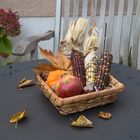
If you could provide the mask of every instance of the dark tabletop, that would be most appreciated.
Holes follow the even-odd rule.
[[[0,140],[59,140],[57,139],[64,140],[136,140],[140,140],[140,71],[135,70],[126,66],[115,64],[112,65],[112,75],[118,79],[121,82],[125,84],[125,91],[120,94],[118,99],[115,103],[107,105],[103,107],[99,107],[87,110],[81,113],[78,113],[66,116],[61,116],[58,112],[49,101],[41,92],[38,86],[35,86],[26,88],[22,91],[17,90],[16,86],[19,81],[24,77],[31,79],[35,79],[34,74],[32,68],[36,66],[40,63],[44,63],[47,61],[42,60],[38,61],[33,61],[16,64],[0,68]],[[93,122],[94,128],[75,128],[69,126],[71,120],[76,119],[80,114],[84,115]],[[13,114],[20,111],[24,110],[25,108],[28,112],[28,117],[15,128],[15,125],[9,123],[9,117]],[[103,120],[98,118],[97,116],[100,111],[105,111],[110,112],[113,116],[111,120]]]

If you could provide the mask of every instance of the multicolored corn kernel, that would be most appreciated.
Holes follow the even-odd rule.
[[[77,51],[76,50],[72,50],[71,59],[72,63],[73,71],[74,76],[78,77],[81,81],[83,84],[84,87],[86,85],[85,72],[84,63],[84,59],[81,54]]]
[[[104,51],[101,56],[101,58],[99,62],[98,67],[97,77],[96,81],[94,85],[94,91],[106,89],[104,88],[107,87],[109,83],[110,73],[112,61],[113,57],[111,53],[107,51]]]
[[[93,84],[96,80],[97,68],[98,58],[95,56],[86,66],[85,70],[86,78],[86,86],[89,85]]]

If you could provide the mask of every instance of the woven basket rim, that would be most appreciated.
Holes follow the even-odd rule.
[[[49,96],[50,100],[54,100],[55,105],[57,106],[61,106],[65,104],[69,104],[75,102],[73,101],[77,102],[78,101],[87,99],[92,98],[97,98],[99,96],[106,95],[113,92],[117,92],[119,93],[123,91],[125,87],[124,86],[124,85],[117,80],[111,75],[110,74],[111,82],[113,85],[113,87],[106,89],[96,92],[92,92],[79,95],[77,95],[70,97],[62,98],[57,96],[57,94],[51,90],[45,82],[40,75],[41,74],[36,74],[36,77],[38,81],[44,88],[46,90],[49,92],[47,96]],[[42,92],[45,94],[43,91]],[[50,92],[50,96],[49,94]]]

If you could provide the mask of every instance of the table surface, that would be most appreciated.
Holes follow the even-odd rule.
[[[16,86],[19,81],[24,77],[31,79],[36,79],[32,70],[35,66],[41,63],[46,63],[45,59],[38,61],[33,61],[16,64],[0,68],[0,140],[42,140],[46,139],[51,140],[59,140],[57,139],[66,140],[84,140],[88,139],[99,140],[136,140],[140,139],[140,102],[140,71],[135,70],[126,66],[115,64],[112,65],[112,75],[116,78],[121,82],[125,84],[125,91],[120,94],[118,99],[115,103],[104,106],[91,109],[85,111],[81,113],[78,113],[66,116],[61,116],[58,112],[49,101],[41,92],[38,86],[36,84],[35,86],[26,88],[22,91],[17,90]],[[92,121],[93,121],[94,128],[77,128],[69,126],[71,120],[76,119],[80,114],[84,115]],[[9,123],[9,117],[13,114],[20,111],[24,110],[25,108],[28,112],[28,117],[24,121],[19,124],[17,128],[12,124]],[[105,111],[110,112],[113,116],[111,120],[103,120],[97,117],[100,111]]]

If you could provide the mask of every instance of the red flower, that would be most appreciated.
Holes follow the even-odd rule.
[[[6,13],[3,9],[0,9],[0,29],[2,27],[3,23]]]
[[[12,12],[10,8],[7,12],[2,9],[0,9],[0,28],[4,30],[6,35],[9,36],[11,36],[12,37],[20,34],[20,27],[19,18],[16,12]]]

